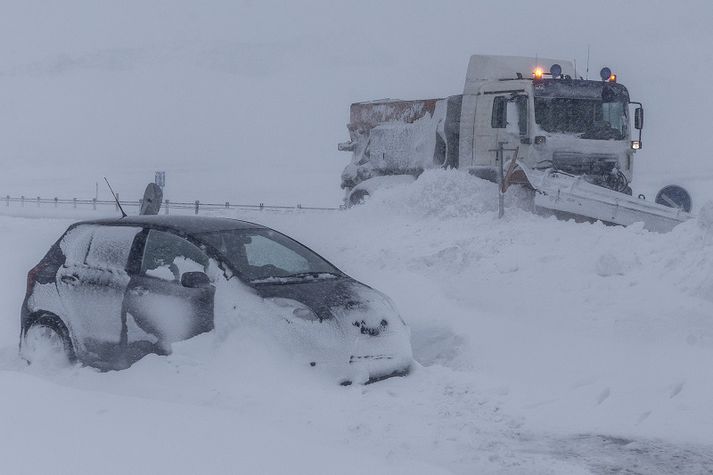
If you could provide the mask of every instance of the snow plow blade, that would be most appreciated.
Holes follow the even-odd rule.
[[[544,170],[534,170],[519,162],[519,167],[523,170],[529,183],[535,190],[535,208],[542,208],[601,221],[607,223],[622,225],[630,225],[641,221],[647,230],[659,232],[668,232],[677,225],[691,218],[691,215],[680,209],[664,206],[589,183],[581,177],[574,176],[550,169]]]

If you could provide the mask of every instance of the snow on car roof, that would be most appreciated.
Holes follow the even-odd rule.
[[[146,215],[142,216],[129,216],[122,218],[112,218],[84,221],[76,224],[83,224],[135,226],[165,228],[169,228],[183,232],[187,234],[193,234],[238,229],[264,229],[265,227],[261,225],[236,219],[220,217],[172,215]]]

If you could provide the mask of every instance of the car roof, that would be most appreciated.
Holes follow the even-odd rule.
[[[87,224],[109,226],[138,226],[150,228],[165,229],[171,229],[185,234],[192,235],[210,232],[241,229],[267,229],[266,227],[258,224],[231,218],[219,217],[174,215],[142,215],[140,216],[129,216],[122,218],[111,218],[83,221],[76,224],[78,225]]]

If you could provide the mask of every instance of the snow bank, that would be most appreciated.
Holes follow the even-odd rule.
[[[412,327],[415,358],[423,364],[475,374],[512,413],[522,414],[532,427],[566,431],[598,431],[707,441],[705,421],[713,421],[706,399],[713,396],[713,387],[703,375],[713,349],[713,301],[710,220],[705,205],[699,217],[665,234],[650,233],[635,225],[627,228],[585,223],[581,224],[537,216],[520,210],[515,196],[508,198],[505,219],[496,219],[496,186],[455,171],[436,170],[424,173],[415,183],[375,193],[365,205],[326,217],[275,218],[241,212],[245,219],[257,219],[300,238],[347,272],[391,295]],[[675,391],[682,384],[691,391]]]
[[[233,300],[222,298],[215,331],[174,345],[171,356],[147,356],[127,371],[100,373],[81,367],[51,375],[28,375],[16,359],[17,308],[24,289],[24,276],[69,222],[0,218],[0,249],[24,251],[3,254],[10,278],[0,297],[7,312],[0,323],[0,384],[9,387],[0,416],[13,433],[2,442],[13,453],[25,454],[19,444],[44,429],[52,410],[86,422],[86,432],[76,436],[95,453],[107,453],[101,434],[143,430],[179,451],[213,457],[215,471],[252,467],[257,458],[272,456],[274,445],[242,443],[259,426],[258,440],[273,439],[294,447],[285,457],[296,470],[333,469],[341,460],[350,468],[372,470],[371,460],[386,473],[594,473],[632,469],[635,463],[659,472],[700,473],[710,457],[713,387],[708,376],[713,349],[713,270],[710,205],[703,206],[700,216],[666,234],[650,233],[637,226],[627,228],[565,222],[526,213],[509,201],[505,219],[498,220],[495,206],[473,200],[474,196],[497,197],[494,185],[457,172],[433,170],[411,185],[373,196],[365,206],[332,213],[290,213],[230,212],[231,216],[263,223],[301,240],[350,275],[390,295],[411,328],[415,358],[422,364],[410,376],[367,386],[341,388],[294,357],[300,347],[282,338],[292,335],[263,331],[266,322],[250,308],[265,305],[246,289],[227,291]],[[35,418],[14,417],[17,412],[40,391],[47,396]],[[235,444],[229,447],[246,460],[219,457],[228,445],[205,435],[213,429]],[[115,465],[129,472],[137,455]],[[265,464],[265,471],[280,472],[277,462]],[[316,442],[327,454],[323,460],[312,447]],[[181,474],[192,467],[166,466]],[[141,455],[142,438],[130,450]],[[117,415],[107,426],[105,412]]]
[[[403,214],[420,217],[461,218],[496,212],[498,208],[498,188],[496,184],[453,169],[425,170],[414,183],[400,185],[377,191],[368,200],[366,207],[370,209],[388,209],[390,213]],[[515,186],[507,195],[506,206],[511,207],[522,204],[524,193]]]

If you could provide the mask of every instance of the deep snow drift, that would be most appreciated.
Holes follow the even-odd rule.
[[[11,472],[122,473],[264,472],[269,473],[601,473],[627,469],[634,473],[712,473],[713,455],[710,363],[713,352],[713,207],[705,205],[698,217],[666,234],[649,233],[636,226],[627,228],[565,222],[523,211],[521,196],[510,195],[504,220],[497,220],[496,186],[455,171],[425,172],[417,182],[376,194],[362,207],[336,212],[230,212],[231,216],[264,223],[297,238],[354,277],[390,295],[410,325],[415,358],[421,364],[412,375],[367,386],[339,387],[328,376],[298,364],[282,341],[255,325],[219,325],[216,331],[173,346],[172,356],[148,356],[126,371],[102,373],[83,367],[51,373],[25,368],[16,358],[18,315],[26,274],[71,220],[0,217],[0,237],[7,281],[2,293],[4,315],[0,322],[0,378],[4,401],[0,408],[0,466]],[[47,458],[34,456],[37,445],[50,447]],[[53,214],[54,209],[26,209],[25,214]]]

